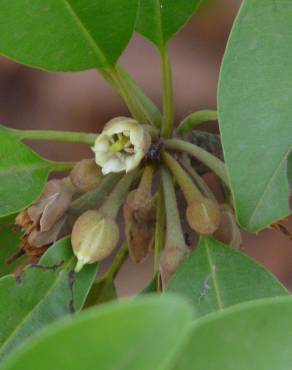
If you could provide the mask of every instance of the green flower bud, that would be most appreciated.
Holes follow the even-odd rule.
[[[77,272],[81,270],[84,265],[94,263],[102,260],[109,256],[115,248],[118,242],[119,236],[119,229],[117,224],[114,219],[104,216],[101,212],[90,210],[80,216],[74,224],[71,238],[73,250],[78,260],[75,270]]]
[[[87,192],[95,189],[100,183],[102,179],[102,175],[100,167],[96,163],[94,159],[84,159],[76,164],[70,174],[70,177],[73,184],[77,188],[82,192]]]
[[[200,198],[202,199],[194,199],[187,208],[186,213],[187,220],[191,228],[200,234],[207,235],[213,234],[216,231],[220,224],[220,218],[221,220],[220,212],[218,204],[214,201],[205,197]]]

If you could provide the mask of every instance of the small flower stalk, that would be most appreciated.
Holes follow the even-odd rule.
[[[166,287],[170,279],[177,270],[183,261],[189,254],[189,250],[185,242],[181,226],[179,213],[176,200],[174,185],[170,174],[166,169],[162,169],[161,173],[162,177],[163,190],[166,214],[166,238],[165,245],[160,257],[159,268],[163,290]]]
[[[125,234],[129,250],[130,256],[134,262],[139,263],[145,260],[145,259],[151,251],[154,239],[155,227],[155,210],[154,203],[151,191],[153,176],[153,166],[146,166],[138,188],[130,192],[127,197],[123,210],[125,229]]]
[[[148,131],[134,119],[123,117],[117,117],[108,122],[105,126],[101,134],[97,138],[94,145],[93,150],[95,154],[96,163],[100,166],[104,175],[113,172],[119,172],[124,171],[128,172],[134,169],[138,166],[150,147],[151,143],[151,137]]]
[[[201,193],[201,192],[194,183],[191,178],[172,156],[165,152],[163,154],[163,159],[166,164],[175,177],[182,191],[187,202],[186,218],[191,228],[200,234],[207,235],[213,234],[219,227],[221,219],[219,206],[215,200],[209,198]]]

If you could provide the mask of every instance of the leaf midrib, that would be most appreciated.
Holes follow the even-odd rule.
[[[161,0],[157,0],[156,3],[156,10],[158,22],[159,39],[160,47],[162,48],[164,45],[164,38],[162,25],[162,21],[161,4]]]
[[[216,300],[217,300],[218,307],[221,311],[224,307],[224,305],[221,297],[219,285],[217,279],[216,273],[214,268],[213,267],[213,263],[211,254],[207,240],[205,238],[204,242],[207,258],[208,264],[210,269],[210,273],[212,280],[214,288]]]
[[[0,348],[0,359],[2,356],[4,352],[5,354],[5,349],[11,341],[15,338],[17,334],[24,325],[31,317],[33,314],[52,292],[55,288],[61,279],[63,275],[63,273],[68,267],[72,262],[74,259],[74,257],[72,257],[63,265],[62,270],[63,271],[59,273],[57,278],[54,283],[50,286],[46,293],[43,297],[43,299],[39,300],[32,310],[31,309],[28,313],[20,322],[6,339],[3,343]]]
[[[88,30],[80,18],[77,14],[72,6],[69,1],[70,0],[62,0],[66,9],[68,10],[68,12],[73,19],[76,23],[78,27],[87,41],[93,48],[98,59],[102,61],[100,62],[105,65],[110,65],[110,64],[101,48],[99,47],[91,33]]]
[[[52,165],[48,162],[49,163],[43,163],[39,162],[38,164],[27,164],[12,166],[5,168],[4,169],[0,167],[0,176],[3,174],[10,174],[16,172],[27,172],[28,169],[32,171],[42,169],[46,169],[50,170],[52,169]]]

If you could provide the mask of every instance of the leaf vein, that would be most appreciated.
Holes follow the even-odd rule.
[[[63,276],[63,273],[59,273],[58,277],[57,278],[47,291],[43,298],[38,302],[37,303],[34,307],[21,321],[6,339],[3,343],[0,350],[0,358],[5,352],[5,347],[7,347],[9,343],[13,340],[19,331],[22,326],[31,318],[33,314],[51,293],[55,288],[56,286],[60,281]],[[62,270],[65,271],[72,262],[74,258],[71,258],[63,265]]]
[[[102,60],[105,65],[109,63],[105,55],[102,50],[97,44],[95,40],[91,34],[87,29],[79,17],[70,3],[69,0],[63,0],[63,2],[68,11],[71,16],[76,22],[77,25],[82,32],[85,38],[93,48],[95,51],[97,57],[101,60]]]
[[[221,297],[219,285],[217,279],[215,265],[213,264],[212,257],[210,252],[208,243],[206,239],[204,241],[207,258],[208,263],[210,268],[210,272],[213,283],[215,294],[215,295],[219,309],[222,310],[224,307],[224,305]]]

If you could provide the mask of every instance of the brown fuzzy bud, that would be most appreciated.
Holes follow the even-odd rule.
[[[240,230],[236,222],[235,216],[233,210],[227,205],[221,205],[220,207],[221,217],[221,221],[218,229],[214,232],[214,237],[220,241],[237,249],[241,247],[242,243],[242,239]]]
[[[186,213],[187,220],[191,228],[200,234],[207,235],[213,234],[219,226],[221,217],[219,208],[218,204],[214,201],[208,198],[202,197],[201,199],[197,199],[192,202],[187,208]]]
[[[134,262],[138,263],[143,261],[148,255],[152,247],[155,230],[155,210],[149,197],[142,196],[140,189],[131,192],[128,196],[123,209],[125,226],[125,232],[130,256]]]
[[[102,175],[100,167],[96,163],[94,159],[84,159],[76,164],[70,174],[70,177],[73,184],[75,186],[82,192],[87,192],[92,190],[96,188],[100,183],[102,179]]]
[[[61,218],[50,230],[41,232],[36,228],[35,228],[28,234],[27,241],[30,246],[35,247],[41,247],[49,245],[55,243],[57,240],[61,230],[65,222],[65,218]]]
[[[39,225],[39,229],[41,232],[48,231],[62,218],[69,208],[71,204],[73,195],[76,190],[69,179],[66,178],[61,180],[55,179],[48,182],[42,195],[38,201],[27,209],[27,213],[32,222],[34,226]]]
[[[75,223],[73,227],[71,240],[74,253],[79,261],[75,269],[78,273],[85,264],[89,264],[103,260],[112,253],[118,243],[119,235],[119,229],[117,224],[113,218],[105,217],[101,212],[90,210],[80,216]]]
[[[49,246],[57,240],[66,221],[66,213],[71,203],[73,195],[76,189],[72,184],[69,178],[65,178],[60,180],[55,179],[48,182],[42,195],[36,203],[19,213],[16,219],[16,224],[20,226],[24,232],[20,246],[28,257],[30,261],[36,261],[46,250]]]
[[[162,284],[164,289],[172,276],[174,275],[181,264],[190,252],[187,247],[184,248],[173,245],[166,245],[162,252],[160,256],[159,265],[159,269],[161,277]]]

